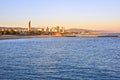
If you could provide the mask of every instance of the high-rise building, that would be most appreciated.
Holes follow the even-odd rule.
[[[64,33],[64,27],[60,27],[60,32],[63,33]]]
[[[28,31],[31,31],[31,21],[29,21]]]
[[[57,32],[60,32],[60,27],[58,25],[56,28]]]

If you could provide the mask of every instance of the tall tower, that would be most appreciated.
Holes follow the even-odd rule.
[[[31,31],[31,21],[29,21],[29,24],[28,31]]]

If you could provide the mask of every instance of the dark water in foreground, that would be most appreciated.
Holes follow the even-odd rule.
[[[65,38],[59,37],[61,38],[48,38],[30,39],[26,39],[6,40],[1,40],[0,43],[0,80],[120,80],[120,38]]]

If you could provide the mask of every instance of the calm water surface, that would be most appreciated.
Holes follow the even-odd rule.
[[[120,38],[71,38],[60,37],[56,38],[43,38],[25,39],[5,40],[1,40],[0,43],[0,80],[120,80]]]

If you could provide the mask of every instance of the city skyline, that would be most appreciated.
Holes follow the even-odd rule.
[[[98,30],[102,30],[116,32],[120,32],[120,22],[119,24],[120,18],[120,1],[118,0],[78,0],[9,0],[11,1],[5,0],[1,0],[0,3],[1,3],[0,8],[1,12],[0,19],[0,26],[8,26],[12,27],[17,26],[24,27],[28,27],[28,21],[31,20],[32,22],[32,26],[35,27],[39,27],[56,26],[62,26],[66,28],[78,28],[85,29]]]

